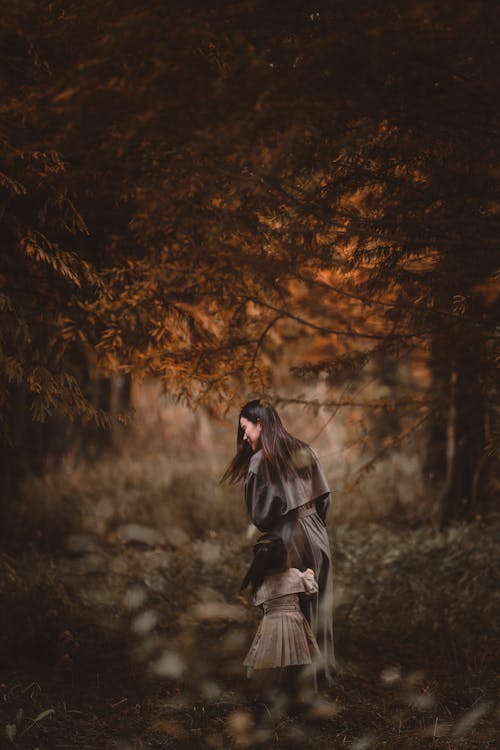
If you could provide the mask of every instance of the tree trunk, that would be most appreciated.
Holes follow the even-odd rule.
[[[425,479],[434,486],[440,486],[446,480],[448,461],[448,432],[450,413],[450,388],[452,376],[452,370],[449,353],[449,342],[441,336],[435,336],[432,340],[429,366],[431,377],[431,391],[435,404],[430,418],[424,468]]]
[[[441,524],[446,525],[454,521],[471,517],[474,513],[475,480],[485,448],[485,424],[486,410],[481,385],[481,347],[479,337],[464,339],[457,335],[456,352],[453,365],[452,400],[452,445],[451,456],[446,484],[441,501]]]

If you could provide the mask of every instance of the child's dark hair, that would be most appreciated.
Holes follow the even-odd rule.
[[[260,536],[253,548],[254,556],[253,561],[245,576],[241,585],[241,590],[245,589],[248,584],[251,583],[253,594],[259,588],[270,571],[277,571],[285,569],[287,553],[285,545],[282,539],[279,535],[268,533]]]

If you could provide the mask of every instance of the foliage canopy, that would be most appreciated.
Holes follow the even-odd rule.
[[[492,3],[415,0],[384,3],[311,0],[163,3],[60,1],[44,5],[16,0],[4,14],[0,30],[3,54],[2,195],[1,232],[4,248],[1,275],[1,411],[6,416],[13,385],[27,389],[35,420],[58,408],[71,417],[108,419],[83,393],[75,363],[82,359],[101,370],[159,374],[171,394],[227,407],[241,381],[258,392],[267,389],[269,368],[281,347],[307,334],[314,343],[306,359],[295,363],[302,373],[339,378],[375,357],[417,356],[427,363],[435,387],[431,399],[416,407],[443,422],[463,375],[484,424],[497,398],[494,374],[498,298],[497,255],[499,208],[496,191],[498,127],[495,30],[498,21]],[[496,430],[490,429],[477,441],[482,447]]]

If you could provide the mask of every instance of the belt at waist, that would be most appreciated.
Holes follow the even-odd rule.
[[[297,595],[296,594],[293,601],[280,602],[280,600],[273,600],[263,603],[263,610],[266,615],[270,615],[275,614],[279,615],[283,613],[300,613],[301,611],[299,604]]]
[[[307,517],[315,513],[316,513],[316,509],[315,502],[311,501],[297,508],[297,512],[298,518],[302,518]]]

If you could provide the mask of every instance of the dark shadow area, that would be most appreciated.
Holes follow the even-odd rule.
[[[241,664],[259,615],[238,593],[244,555],[250,544],[244,536],[221,534],[209,540],[192,540],[185,546],[154,546],[132,542],[104,542],[78,554],[51,556],[34,547],[15,558],[2,554],[2,724],[10,731],[13,748],[72,746],[124,748],[332,747],[332,742],[355,747],[427,748],[446,748],[465,741],[468,748],[495,747],[498,603],[493,594],[498,585],[495,533],[496,525],[467,525],[440,532],[430,527],[403,532],[377,525],[338,525],[333,540],[336,562],[335,630],[339,669],[334,687],[313,694],[306,684],[290,702],[290,696],[263,676],[248,681]]]

